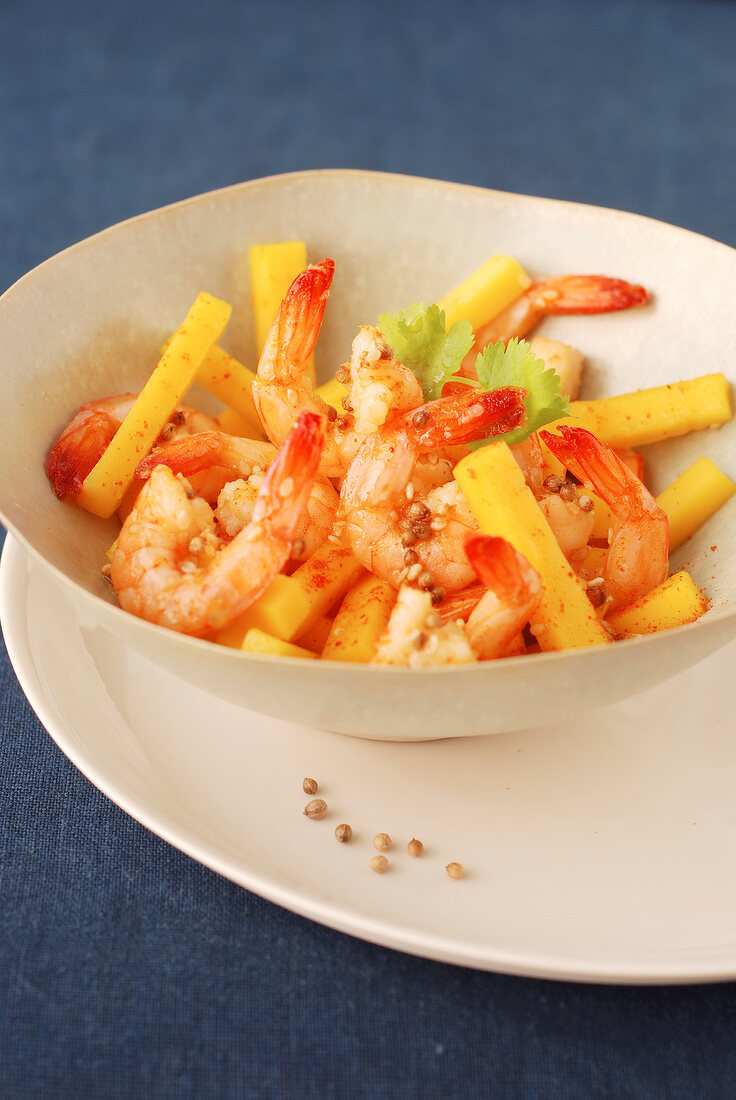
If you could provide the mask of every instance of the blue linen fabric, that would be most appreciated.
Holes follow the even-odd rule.
[[[736,244],[735,168],[736,5],[718,0],[563,0],[506,4],[365,2],[158,4],[136,0],[120,5],[4,0],[0,4],[0,242],[0,290],[60,248],[126,217],[209,189],[271,173],[307,168],[348,166],[409,173],[635,210]],[[556,983],[474,972],[394,953],[314,925],[229,883],[147,832],[98,792],[57,750],[26,702],[3,650],[0,660],[0,1097],[729,1097],[736,1094],[735,985],[670,988],[619,988]]]

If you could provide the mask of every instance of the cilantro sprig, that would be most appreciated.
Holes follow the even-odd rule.
[[[469,321],[457,321],[446,332],[444,311],[437,306],[416,303],[395,314],[382,314],[378,320],[378,326],[400,362],[413,371],[422,386],[427,401],[440,398],[445,383],[451,379],[489,391],[509,386],[524,388],[525,424],[493,439],[503,439],[510,445],[521,442],[544,425],[569,413],[569,402],[562,392],[560,376],[536,356],[528,343],[522,340],[512,339],[506,344],[502,341],[488,345],[476,358],[477,381],[458,377],[457,372],[474,343],[474,335]],[[471,445],[477,449],[489,441],[485,440]]]
[[[501,341],[488,345],[476,359],[476,371],[480,387],[484,390],[493,390],[508,386],[522,387],[526,391],[524,425],[512,430],[501,437],[510,445],[521,442],[544,425],[570,413],[568,400],[561,390],[561,379],[554,369],[547,368],[543,360],[536,357],[530,345],[525,341],[513,338],[506,345]]]
[[[416,303],[395,314],[382,314],[378,320],[378,327],[402,364],[412,370],[422,386],[426,401],[433,400],[441,396],[444,384],[455,375],[474,342],[473,332],[469,321],[456,321],[447,332],[445,326],[445,313],[436,305],[426,306],[422,303]]]

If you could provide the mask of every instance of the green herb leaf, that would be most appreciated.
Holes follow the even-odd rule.
[[[476,363],[477,377],[483,390],[494,390],[508,386],[522,387],[528,392],[524,402],[526,418],[526,424],[494,439],[503,439],[510,445],[521,442],[545,424],[569,414],[568,398],[561,391],[561,379],[552,368],[547,368],[543,360],[536,358],[528,342],[512,339],[506,345],[501,341],[488,345],[478,357]],[[485,446],[486,441],[470,445],[475,448]]]
[[[426,400],[434,400],[441,396],[444,384],[458,371],[464,358],[473,345],[474,337],[470,321],[464,320],[455,322],[447,332],[445,328],[445,313],[436,305],[427,306],[417,303],[395,314],[383,314],[379,317],[377,326],[393,349],[398,360],[415,374],[421,385]]]

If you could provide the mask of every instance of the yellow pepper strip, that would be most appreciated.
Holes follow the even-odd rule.
[[[674,628],[693,622],[705,613],[708,607],[708,600],[687,572],[683,570],[671,576],[633,604],[609,616],[607,622],[616,635],[646,634]]]
[[[304,241],[289,241],[253,246],[250,250],[252,300],[255,318],[258,355],[262,352],[268,333],[275,319],[282,301],[293,281],[307,266],[307,251]],[[307,375],[315,382],[314,362],[310,359]]]
[[[235,409],[227,406],[216,418],[222,431],[227,434],[244,438],[260,440],[266,439],[260,428],[254,425],[252,421],[248,419]]]
[[[445,322],[448,330],[455,321],[469,319],[474,331],[478,331],[494,317],[505,309],[529,287],[531,280],[518,262],[508,255],[493,255],[464,281],[438,301],[437,305],[445,311]]]
[[[236,648],[241,647],[248,629],[256,628],[290,642],[297,640],[342,597],[362,568],[350,550],[327,541],[290,576],[278,575],[268,590],[242,615],[217,635],[216,641]]]
[[[246,634],[241,647],[244,652],[259,653],[280,656],[316,659],[316,654],[309,650],[282,640],[253,627]]]
[[[657,503],[667,514],[670,527],[670,552],[674,551],[685,541],[736,492],[736,484],[729,478],[707,457],[701,457],[676,478],[657,498]]]
[[[214,346],[204,360],[197,373],[197,381],[212,394],[251,423],[251,431],[260,432],[260,423],[253,400],[251,387],[256,377],[255,373],[235,358],[218,346]],[[257,434],[250,438],[260,438]]]
[[[333,407],[342,415],[345,410],[342,401],[349,393],[349,388],[334,378],[318,387],[315,392],[329,405]]]
[[[369,573],[359,580],[347,593],[335,618],[328,638],[322,652],[323,659],[368,663],[374,654],[377,641],[385,629],[397,597],[396,590],[389,584]]]
[[[322,615],[308,630],[300,634],[299,639],[300,645],[318,655],[321,654],[333,625],[333,620],[326,615]]]
[[[107,519],[116,510],[133,478],[136,466],[147,455],[158,436],[189,388],[202,362],[225,328],[231,313],[231,306],[205,293],[201,293],[173,338],[108,447],[83,483],[77,502],[94,514]]]
[[[632,393],[596,400],[571,402],[571,416],[549,425],[550,431],[560,424],[588,428],[602,441],[614,447],[634,447],[682,435],[691,431],[720,426],[733,418],[733,401],[730,384],[720,373],[668,385],[641,390]]]
[[[531,627],[542,650],[556,650],[606,644],[609,640],[582,585],[562,553],[558,543],[506,443],[496,442],[468,455],[455,467],[454,474],[483,532],[503,537],[525,556],[541,576],[544,592]]]

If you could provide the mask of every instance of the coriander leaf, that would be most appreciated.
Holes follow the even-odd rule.
[[[545,424],[569,414],[568,398],[561,391],[561,379],[552,368],[547,368],[543,360],[536,358],[528,342],[512,339],[506,345],[501,341],[487,346],[477,359],[476,370],[481,387],[485,390],[493,390],[508,386],[522,387],[528,392],[524,402],[526,421],[525,425],[493,439],[503,439],[510,445],[521,442]],[[479,447],[485,445],[485,441],[470,446]]]
[[[387,341],[392,347],[398,360],[415,374],[421,385],[426,400],[432,400],[440,397],[444,385],[459,369],[465,356],[474,344],[474,338],[470,322],[465,320],[455,322],[447,332],[445,328],[445,313],[436,305],[426,306],[422,303],[416,303],[395,314],[382,314],[378,320],[378,327]]]

